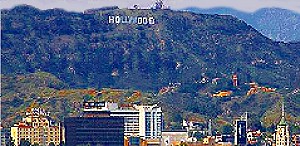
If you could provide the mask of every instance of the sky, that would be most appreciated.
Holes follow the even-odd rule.
[[[300,13],[300,0],[164,0],[166,4],[170,6],[172,10],[173,9],[182,9],[188,7],[210,8],[217,7],[228,7],[247,12],[253,12],[261,8],[267,8],[274,7],[292,10]],[[106,6],[110,6],[115,5],[121,8],[126,8],[138,3],[140,7],[148,7],[153,4],[155,0],[0,0],[1,4],[0,7],[1,9],[6,8],[11,8],[17,5],[24,4],[31,5],[41,9],[62,8],[69,11],[74,11],[81,12],[87,9],[94,8],[98,8]]]

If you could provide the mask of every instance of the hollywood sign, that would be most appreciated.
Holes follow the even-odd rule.
[[[149,24],[151,25],[155,24],[155,20],[154,17],[146,17],[138,16],[140,17],[132,16],[109,16],[108,19],[108,23],[111,24],[132,24],[145,25]]]

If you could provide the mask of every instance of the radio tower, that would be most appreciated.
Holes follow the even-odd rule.
[[[163,0],[156,0],[154,7],[156,9],[164,9],[165,5],[164,7],[164,3]]]

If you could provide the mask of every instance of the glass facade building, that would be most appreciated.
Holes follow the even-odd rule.
[[[66,135],[65,136],[66,142],[66,146],[82,146],[86,145],[95,146],[117,146],[124,145],[124,118],[122,117],[70,117],[65,119],[64,123]]]
[[[247,136],[246,129],[247,131],[246,125],[246,121],[242,121],[238,120],[237,122],[236,120],[236,130],[235,141],[235,145],[246,145],[247,143]]]

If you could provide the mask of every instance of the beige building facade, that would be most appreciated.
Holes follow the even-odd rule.
[[[29,141],[32,144],[36,143],[40,145],[49,145],[50,143],[54,143],[55,145],[59,145],[60,143],[64,141],[64,133],[63,135],[64,130],[60,123],[55,123],[50,119],[49,114],[50,113],[46,113],[43,109],[39,108],[29,108],[26,113],[26,117],[21,121],[15,124],[11,128],[11,137],[13,138],[15,145],[19,145],[22,139]]]

